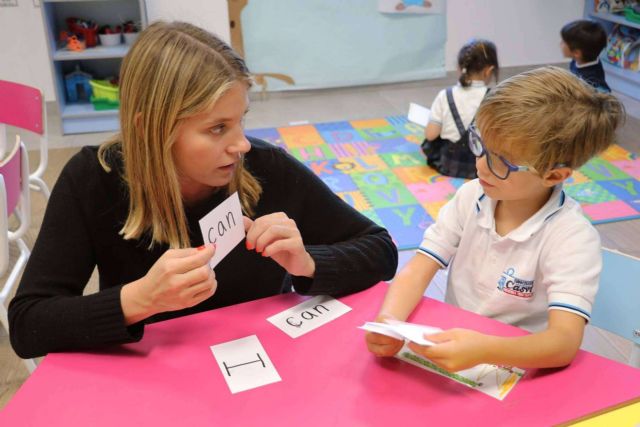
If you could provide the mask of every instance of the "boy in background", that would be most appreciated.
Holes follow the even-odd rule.
[[[570,71],[594,87],[599,91],[604,92],[612,92],[606,82],[604,70],[599,58],[600,52],[606,47],[607,41],[607,35],[602,25],[594,21],[588,20],[576,20],[565,25],[561,30],[561,35],[562,39],[561,46],[564,57],[572,58],[570,65]]]

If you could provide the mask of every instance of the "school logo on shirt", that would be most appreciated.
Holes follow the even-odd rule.
[[[515,269],[511,267],[503,272],[498,282],[498,289],[503,292],[512,295],[523,298],[531,298],[533,295],[534,280],[526,280],[516,277]]]

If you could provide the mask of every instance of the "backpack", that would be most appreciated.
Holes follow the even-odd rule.
[[[432,141],[424,140],[420,147],[427,158],[427,164],[435,169],[443,175],[469,179],[473,179],[477,177],[475,164],[476,158],[470,150],[468,144],[468,129],[465,129],[454,101],[453,96],[451,87],[446,90],[447,101],[458,131],[462,137],[455,142],[448,140],[439,137]],[[488,88],[485,97],[489,90]]]

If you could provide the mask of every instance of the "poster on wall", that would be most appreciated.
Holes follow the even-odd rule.
[[[441,77],[445,75],[445,53],[446,31],[445,0],[430,0],[432,13],[380,13],[378,0],[351,0],[347,2],[328,2],[324,0],[228,0],[232,43],[234,48],[243,54],[249,68],[255,76],[258,90],[290,90],[337,87],[399,82]]]

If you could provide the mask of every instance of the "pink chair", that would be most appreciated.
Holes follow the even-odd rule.
[[[13,126],[39,135],[40,141],[40,162],[34,173],[30,174],[29,181],[30,187],[35,190],[41,191],[48,201],[50,190],[42,178],[47,166],[48,156],[46,121],[46,111],[42,94],[38,89],[21,84],[0,80],[0,158],[4,157],[6,150],[6,130],[5,125]]]
[[[30,208],[29,167],[28,156],[24,145],[17,135],[15,145],[9,155],[0,162],[0,276],[5,276],[9,270],[9,275],[0,291],[0,323],[9,331],[7,308],[5,304],[13,288],[17,285],[20,274],[30,255],[30,251],[23,240],[23,236],[29,228],[31,215]],[[15,243],[20,251],[20,257],[10,269],[9,243]],[[12,214],[20,224],[14,231],[9,228],[9,218]],[[31,373],[37,367],[32,359],[23,360]]]

